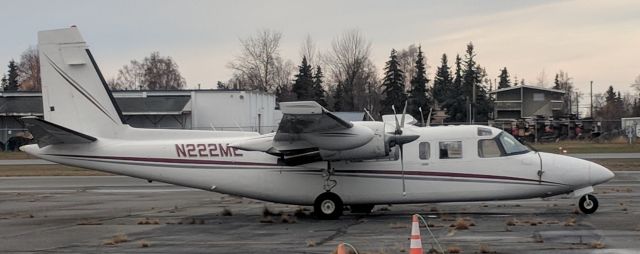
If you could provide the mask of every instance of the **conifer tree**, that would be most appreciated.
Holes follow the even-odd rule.
[[[320,104],[321,106],[326,107],[327,105],[326,98],[326,93],[323,87],[323,79],[324,75],[320,66],[317,66],[316,71],[313,77],[313,89],[314,100]]]
[[[462,60],[459,55],[456,55],[455,65],[456,69],[454,73],[454,78],[452,83],[450,87],[448,87],[446,94],[447,98],[443,106],[446,110],[448,116],[447,119],[448,122],[453,122],[458,123],[465,122],[467,117],[466,112],[466,100],[464,92],[462,88]]]
[[[410,94],[410,98],[408,106],[408,112],[417,120],[421,120],[421,113],[419,109],[420,108],[428,114],[429,110],[431,106],[431,100],[428,96],[428,91],[427,84],[430,80],[427,78],[426,71],[424,56],[420,46],[418,48],[417,58],[415,62],[415,67],[414,78],[413,76],[410,82],[411,86]]]
[[[397,53],[395,49],[392,49],[390,56],[390,60],[386,62],[385,72],[385,76],[383,80],[383,96],[381,113],[386,114],[393,113],[392,109],[392,105],[394,105],[398,113],[400,113],[404,107],[404,104],[407,98],[404,87],[404,76],[402,70],[400,70],[398,61],[397,60]]]
[[[307,62],[306,56],[303,57],[301,65],[299,67],[299,73],[295,75],[296,78],[294,82],[292,87],[292,91],[295,95],[297,100],[301,101],[314,100],[315,98],[313,89],[314,83],[313,79],[312,68]]]
[[[506,88],[511,87],[511,81],[506,67],[504,67],[501,71],[500,75],[498,76],[499,78],[498,89]]]
[[[17,91],[19,87],[18,76],[19,78],[18,67],[14,60],[9,61],[8,69],[9,67],[8,74],[6,84],[4,87],[4,91]]]
[[[488,115],[492,110],[491,104],[487,94],[486,89],[482,83],[485,71],[479,66],[475,60],[476,55],[473,44],[469,43],[467,46],[464,63],[464,67],[462,75],[462,85],[465,97],[468,99],[468,102],[471,106],[471,112],[467,112],[469,120],[480,121],[487,121]]]
[[[559,79],[559,74],[556,74],[555,76],[553,89],[561,90],[559,89],[561,89],[561,85]]]
[[[441,66],[437,68],[436,75],[434,81],[433,90],[432,92],[434,101],[441,105],[444,103],[447,98],[447,93],[448,89],[452,84],[453,80],[452,80],[450,68],[448,65],[447,55],[443,53],[441,60]]]

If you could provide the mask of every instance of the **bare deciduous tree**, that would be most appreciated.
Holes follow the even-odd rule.
[[[365,39],[364,35],[359,30],[348,30],[333,40],[331,49],[323,59],[328,68],[329,78],[336,84],[342,84],[344,89],[343,94],[343,98],[334,98],[340,100],[342,104],[341,110],[347,111],[360,110],[365,107],[370,107],[371,105],[368,93],[375,89],[367,89],[372,86],[372,81],[374,84],[378,82],[371,79],[371,70],[376,70],[370,59],[371,43]]]
[[[414,44],[410,44],[407,49],[402,49],[398,52],[397,57],[399,65],[400,70],[402,70],[404,74],[404,84],[407,91],[411,87],[410,82],[411,78],[415,75],[415,63],[417,59],[418,47]]]
[[[42,87],[41,79],[40,74],[40,69],[39,54],[37,48],[31,46],[23,52],[20,58],[20,63],[19,61],[18,66],[19,78],[18,76],[20,90],[33,91],[40,91]]]
[[[118,90],[143,89],[144,85],[143,82],[144,74],[144,70],[141,63],[136,60],[131,60],[129,64],[122,67],[118,72],[118,76],[114,83],[110,83],[112,90]]]
[[[635,79],[633,83],[632,82],[631,87],[635,88],[636,90],[636,91],[640,92],[640,75],[638,75]]]
[[[129,64],[124,66],[119,70],[117,80],[110,80],[109,84],[113,90],[133,89],[164,90],[171,90],[184,88],[186,84],[185,80],[181,75],[176,64],[171,57],[161,57],[158,52],[153,52],[149,57],[145,57],[142,62],[133,59]]]
[[[240,54],[231,62],[226,66],[237,72],[233,75],[241,78],[248,84],[242,85],[248,89],[272,92],[275,88],[275,84],[274,80],[277,67],[282,61],[279,55],[279,47],[282,36],[281,32],[264,29],[259,31],[254,35],[244,39],[240,39],[242,50]]]
[[[308,34],[302,44],[300,50],[300,60],[301,58],[306,57],[308,64],[312,66],[317,66],[318,64],[317,60],[318,52],[315,42],[314,42],[309,34]]]
[[[546,74],[545,69],[542,69],[542,70],[538,75],[536,78],[537,83],[535,84],[540,87],[545,87],[547,84],[547,78]]]

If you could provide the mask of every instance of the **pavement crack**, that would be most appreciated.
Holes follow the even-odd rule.
[[[316,243],[317,246],[323,245],[323,244],[333,240],[338,237],[347,233],[347,230],[351,227],[365,222],[365,220],[361,219],[356,219],[356,220],[339,228],[335,229],[335,232],[327,237],[326,237],[322,239],[317,242]]]

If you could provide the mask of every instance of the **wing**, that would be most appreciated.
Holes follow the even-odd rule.
[[[287,155],[308,154],[315,151],[322,150],[344,150],[361,146],[369,141],[373,138],[373,131],[368,128],[356,125],[338,117],[315,102],[311,101],[303,101],[299,102],[286,102],[280,103],[280,107],[283,114],[283,117],[275,134],[268,134],[238,142],[230,145],[239,149],[253,151],[261,151],[276,155]]]
[[[25,125],[37,141],[39,147],[43,147],[55,144],[70,144],[89,143],[97,140],[95,137],[89,136],[69,129],[46,121],[35,117],[24,117],[20,119],[25,123]]]

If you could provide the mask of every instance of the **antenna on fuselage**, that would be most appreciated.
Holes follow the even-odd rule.
[[[432,112],[433,108],[431,106],[429,113],[427,122],[427,126],[430,126]]]
[[[418,108],[418,109],[420,113],[421,119],[421,127],[424,127],[425,125],[424,119],[423,112],[421,107]]]

